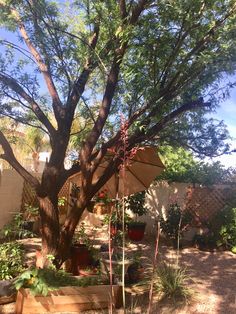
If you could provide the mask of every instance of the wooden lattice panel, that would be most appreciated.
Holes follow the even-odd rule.
[[[25,180],[23,186],[22,197],[21,206],[21,210],[24,211],[25,204],[27,204],[33,206],[38,206],[38,202],[35,191],[34,190],[29,183]]]
[[[24,210],[25,203],[33,206],[38,206],[38,200],[36,194],[34,190],[31,186],[27,181],[24,181],[23,188],[21,205],[21,209]],[[69,192],[70,182],[68,181],[66,181],[59,193],[59,198],[64,197],[65,197],[67,201],[69,198]],[[67,207],[67,203],[66,201],[65,207]]]
[[[190,187],[187,194],[186,206],[193,214],[197,214],[201,220],[208,220],[212,217],[226,205],[232,194],[232,188],[208,187]]]

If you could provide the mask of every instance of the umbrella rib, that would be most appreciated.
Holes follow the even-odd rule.
[[[150,166],[148,165],[161,168],[165,168],[165,166],[163,165],[159,165],[149,162],[138,160],[134,158],[131,160],[131,165],[132,167],[132,162],[135,162],[144,164]]]
[[[138,181],[146,188],[148,187],[141,179],[137,177],[133,171],[129,168],[127,169],[137,180]]]

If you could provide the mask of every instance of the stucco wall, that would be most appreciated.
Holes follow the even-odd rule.
[[[7,223],[11,220],[11,216],[20,209],[22,193],[23,185],[23,180],[19,174],[15,171],[14,170],[6,169],[1,172],[0,183],[0,229]]]
[[[183,206],[186,195],[189,185],[188,183],[175,183],[167,184],[169,183],[164,181],[162,182],[157,182],[150,187],[146,196],[146,203],[149,208],[148,214],[140,218],[140,220],[147,222],[146,231],[147,234],[155,234],[156,226],[156,222],[159,215],[165,217],[165,213],[168,206],[171,202],[178,201],[179,206]]]

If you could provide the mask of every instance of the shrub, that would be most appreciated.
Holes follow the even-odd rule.
[[[11,279],[15,277],[21,272],[23,271],[24,251],[23,246],[20,244],[16,242],[10,242],[8,243],[4,243],[0,245],[0,280],[7,280]]]
[[[166,298],[173,298],[171,299],[181,298],[188,299],[191,295],[191,291],[188,287],[188,282],[186,281],[190,279],[186,272],[186,269],[181,268],[170,265],[163,263],[157,268],[155,276],[154,285],[154,289],[158,292],[162,292]]]
[[[1,231],[1,235],[9,241],[13,240],[18,239],[33,237],[36,235],[32,232],[24,228],[24,223],[25,221],[22,213],[19,212],[14,215],[13,218],[11,222],[5,225]]]
[[[131,210],[135,215],[136,217],[136,221],[138,216],[141,216],[147,213],[148,209],[145,205],[145,191],[142,191],[128,197],[127,198],[125,203],[127,209]]]
[[[215,225],[215,230],[214,230],[217,240],[217,245],[224,245],[229,248],[236,246],[236,208],[225,207],[223,210],[216,214],[216,215],[212,222],[212,225]]]

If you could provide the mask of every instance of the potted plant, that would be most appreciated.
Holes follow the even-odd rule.
[[[124,263],[125,269],[125,275],[127,272],[128,268],[131,263],[131,260],[126,258],[123,262],[122,256],[122,252],[120,252],[116,250],[116,252],[113,252],[111,259],[111,261],[109,257],[109,253],[101,253],[102,257],[100,258],[101,272],[102,274],[107,276],[107,278],[109,278],[110,272],[110,262],[112,265],[112,274],[113,280],[116,284],[117,283],[121,282],[122,272],[123,263]]]
[[[103,224],[109,226],[109,220],[111,224],[110,229],[111,227],[110,233],[111,231],[111,237],[114,238],[121,230],[122,232],[122,221],[120,216],[119,209],[116,209],[118,210],[112,212],[111,214],[107,214],[105,215],[103,220]],[[125,226],[127,226],[127,225],[131,219],[128,214],[125,213],[125,218],[124,216],[125,222]]]
[[[91,265],[93,260],[92,257],[92,253],[93,247],[92,242],[88,235],[87,236],[84,224],[85,223],[81,223],[79,231],[74,235],[73,243],[71,249],[71,254],[69,270],[71,271],[73,275],[79,275],[79,272],[80,268],[85,268]]]
[[[114,203],[112,199],[108,196],[108,192],[107,189],[103,189],[105,190],[102,190],[96,194],[92,201],[94,202],[93,211],[93,213],[100,215],[106,214],[111,212],[111,209]]]
[[[134,194],[128,197],[126,201],[126,209],[130,209],[135,216],[135,219],[130,221],[128,224],[128,235],[130,239],[131,240],[136,241],[140,241],[143,239],[145,230],[146,224],[145,222],[138,221],[138,217],[139,217],[147,213],[147,207],[145,207],[145,191]]]
[[[18,212],[14,214],[12,219],[8,224],[4,225],[4,226],[0,232],[0,234],[6,241],[10,241],[18,239],[21,239],[25,238],[34,237],[35,235],[33,232],[28,230],[24,228],[24,224],[25,220],[22,212]]]

